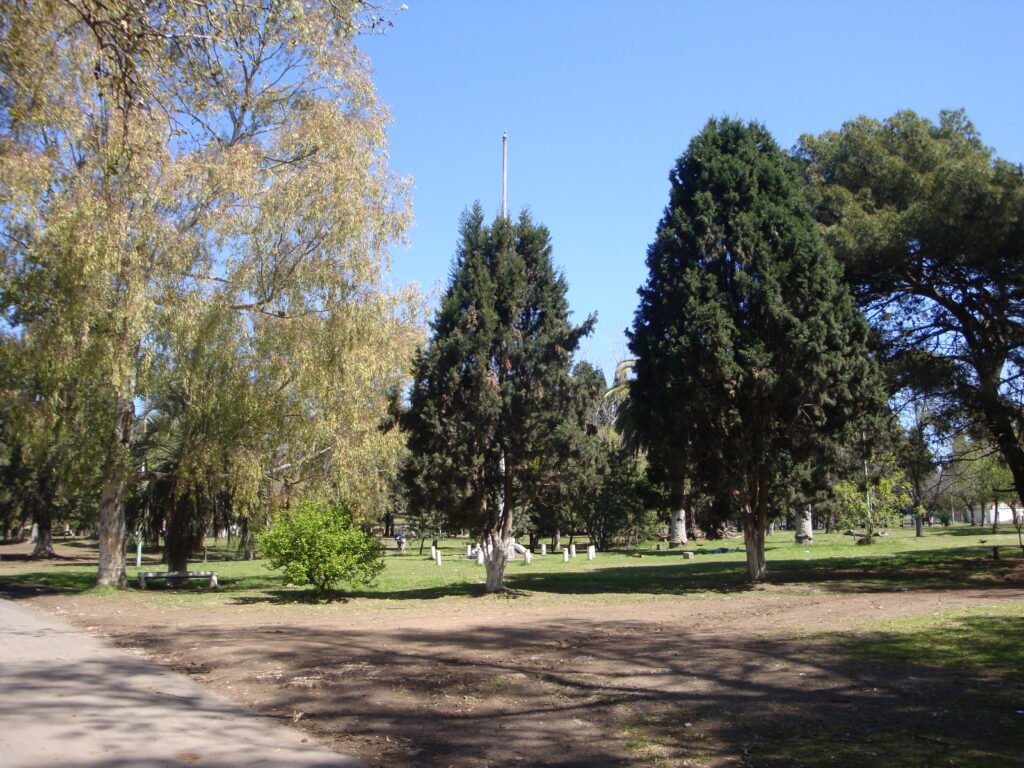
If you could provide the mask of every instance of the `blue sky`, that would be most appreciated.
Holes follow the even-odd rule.
[[[615,362],[627,354],[623,331],[631,322],[645,270],[644,257],[668,198],[668,169],[711,115],[763,121],[782,146],[790,148],[801,134],[828,131],[861,114],[882,119],[905,107],[935,119],[942,108],[965,108],[987,144],[1008,161],[1024,162],[1024,3],[1019,0],[846,2],[701,2],[573,0],[409,0],[386,36],[363,39],[361,46],[370,55],[381,100],[391,107],[390,152],[393,171],[413,177],[415,222],[409,234],[410,246],[393,251],[394,279],[417,282],[427,292],[446,283],[455,247],[459,214],[476,199],[493,215],[500,207],[502,131],[509,131],[509,203],[513,215],[525,206],[552,231],[555,261],[568,277],[570,303],[577,321],[597,311],[598,329],[582,346],[581,356],[601,366],[610,379]]]

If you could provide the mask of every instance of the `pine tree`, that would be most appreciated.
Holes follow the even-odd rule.
[[[822,473],[831,447],[860,409],[876,408],[879,400],[876,372],[866,353],[867,328],[842,283],[840,269],[818,235],[791,161],[761,125],[725,119],[709,121],[671,172],[671,198],[647,257],[649,273],[629,336],[637,375],[630,389],[639,429],[653,448],[648,457],[674,475],[685,471],[694,485],[743,521],[749,579],[765,580],[764,540],[770,509],[786,502]]]
[[[581,338],[590,332],[594,318],[576,327],[569,322],[566,279],[552,265],[549,232],[524,213],[515,223],[501,216],[488,228],[478,203],[460,222],[460,241],[450,281],[434,323],[430,341],[418,354],[409,410],[404,418],[411,455],[403,474],[412,513],[443,509],[455,527],[467,527],[479,535],[485,558],[488,592],[500,592],[515,515],[535,494],[551,465],[546,454],[571,399],[570,362]]]

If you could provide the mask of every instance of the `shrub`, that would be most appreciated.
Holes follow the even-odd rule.
[[[320,596],[333,589],[338,582],[367,585],[373,582],[384,566],[380,546],[376,537],[354,526],[348,505],[334,505],[306,499],[291,509],[279,511],[269,529],[257,538],[258,547],[273,568],[283,571],[285,583],[299,585],[311,584]]]

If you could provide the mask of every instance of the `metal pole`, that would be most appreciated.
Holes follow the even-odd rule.
[[[503,133],[502,144],[503,148],[502,171],[502,185],[501,208],[501,214],[503,218],[508,218],[507,195],[507,154],[508,136],[507,131]]]

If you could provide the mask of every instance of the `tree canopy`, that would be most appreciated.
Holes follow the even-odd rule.
[[[874,366],[867,354],[867,328],[841,279],[841,271],[819,235],[794,165],[761,125],[726,119],[709,121],[671,171],[671,197],[647,256],[648,275],[629,335],[636,376],[629,389],[637,428],[651,446],[650,461],[662,463],[670,473],[684,472],[706,493],[742,516],[750,579],[765,579],[764,538],[770,508],[787,505],[798,492],[824,479],[817,475],[835,443],[862,410],[878,408],[880,392]]]
[[[487,568],[487,592],[502,590],[507,551],[516,513],[542,496],[554,470],[552,458],[560,426],[572,405],[571,356],[594,323],[593,317],[577,327],[570,322],[565,278],[553,267],[549,232],[523,213],[515,223],[502,216],[487,227],[479,203],[461,218],[460,241],[449,284],[432,325],[431,341],[418,353],[409,410],[404,419],[411,455],[404,472],[411,510],[444,510],[456,526],[469,528],[480,536]]]
[[[844,268],[858,300],[877,332],[890,360],[900,365],[904,383],[945,398],[951,415],[966,414],[967,420],[983,423],[1011,469],[1018,495],[1024,496],[1024,417],[1022,378],[1024,338],[1024,177],[1019,166],[996,158],[962,111],[942,111],[937,124],[908,110],[881,121],[862,117],[844,124],[841,130],[802,138],[799,154],[804,161],[816,215]]]
[[[24,434],[50,429],[69,436],[98,470],[90,484],[100,523],[100,583],[123,584],[124,502],[131,485],[143,478],[131,452],[138,400],[152,396],[184,404],[194,425],[221,419],[252,419],[244,439],[232,444],[240,425],[220,425],[176,466],[182,489],[208,478],[214,464],[241,503],[295,494],[312,482],[343,496],[383,492],[380,468],[397,458],[400,439],[375,428],[387,405],[386,389],[401,382],[408,356],[418,340],[413,296],[385,287],[386,250],[408,222],[407,183],[388,171],[385,147],[386,112],[376,101],[367,65],[353,39],[370,19],[362,2],[276,2],[254,6],[224,1],[64,3],[1,1],[0,6],[0,256],[3,265],[0,304],[21,398],[34,404]],[[215,377],[195,361],[231,357]],[[55,453],[65,477],[71,464]]]

